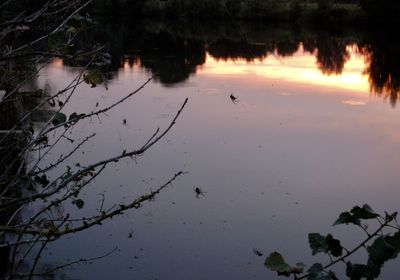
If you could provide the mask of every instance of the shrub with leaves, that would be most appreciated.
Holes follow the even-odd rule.
[[[291,277],[296,280],[302,279],[315,280],[334,280],[338,279],[334,272],[330,269],[336,264],[341,263],[346,263],[346,275],[349,279],[356,280],[363,279],[372,280],[378,278],[385,263],[388,261],[396,258],[400,252],[400,227],[396,220],[397,212],[380,214],[376,213],[368,204],[361,206],[355,206],[349,211],[341,213],[337,220],[333,224],[334,226],[343,225],[353,225],[358,227],[366,234],[366,238],[352,249],[346,249],[342,244],[340,240],[336,239],[330,234],[324,235],[317,233],[310,233],[308,236],[309,244],[313,255],[321,253],[328,255],[331,261],[327,264],[315,263],[308,267],[302,263],[298,263],[295,265],[288,264],[280,253],[276,252],[271,253],[266,259],[264,263],[266,267],[282,276]],[[368,258],[365,264],[353,264],[349,259],[353,254],[362,249],[367,250]],[[378,226],[375,231],[369,232],[367,227],[362,223],[367,220],[374,220],[378,222]]]

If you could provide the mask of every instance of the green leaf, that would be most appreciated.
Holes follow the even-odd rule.
[[[334,237],[330,234],[329,234],[325,237],[318,233],[310,233],[308,236],[310,248],[312,249],[312,254],[314,255],[321,252],[325,253],[329,253],[333,255],[334,257],[338,257],[342,255],[343,249],[339,240],[332,238]]]
[[[341,245],[340,240],[333,238],[334,237],[330,234],[328,234],[326,238],[326,244],[327,242],[329,252],[335,257],[337,257],[341,256],[343,252],[343,248]]]
[[[375,240],[372,245],[367,248],[369,256],[369,261],[379,266],[381,266],[388,260],[396,258],[400,251],[400,230],[392,236],[381,236],[376,239]]]
[[[367,249],[369,255],[368,264],[369,270],[369,275],[367,279],[375,279],[380,275],[381,269],[386,261],[396,258],[400,252],[400,230],[393,235],[381,236],[376,239]]]
[[[69,121],[75,123],[85,116],[87,114],[81,113],[82,114],[78,114],[75,112],[73,113],[69,116]]]
[[[353,280],[359,280],[363,278],[367,278],[370,275],[371,271],[369,267],[369,266],[361,264],[353,264],[350,262],[348,262],[346,266],[346,276]]]
[[[298,274],[303,273],[304,269],[304,265],[300,263],[299,263],[294,266],[287,264],[282,256],[282,255],[277,252],[272,252],[266,259],[264,265],[271,270],[277,272],[279,276],[280,275],[283,275],[288,276],[291,274]]]
[[[326,238],[318,233],[309,233],[308,237],[309,241],[310,248],[312,249],[312,255],[314,255],[320,252],[328,253],[327,252],[328,250],[327,245],[325,242],[325,240]]]
[[[397,253],[400,253],[400,231],[398,231],[392,236],[387,236],[385,237],[385,241],[392,247],[396,250]]]
[[[379,217],[379,214],[375,213],[372,209],[368,204],[364,204],[362,207],[356,206],[352,208],[350,212],[345,212],[341,213],[339,217],[335,222],[333,225],[346,224],[350,224],[361,225],[361,220],[366,219],[373,219]]]
[[[103,78],[102,74],[98,71],[93,71],[84,76],[84,81],[89,84],[93,87],[95,87],[100,84],[103,83]]]
[[[353,215],[348,212],[345,212],[341,213],[338,219],[337,219],[333,225],[335,226],[336,225],[343,224],[347,224],[351,223],[352,224],[361,225],[361,224],[360,220],[354,217],[353,216]]]
[[[80,209],[82,209],[84,206],[84,201],[81,199],[76,199],[78,200],[74,200],[73,203],[74,204]]]
[[[385,211],[385,220],[389,222],[390,222],[397,219],[397,217],[398,213],[396,212],[395,212],[391,214],[390,214]]]
[[[307,278],[309,280],[332,280],[337,279],[333,272],[328,272],[324,270],[323,265],[319,263],[316,263],[312,265],[312,266],[308,271],[309,274]]]
[[[355,218],[362,219],[373,219],[379,217],[379,214],[375,213],[372,209],[368,204],[364,204],[362,207],[356,206],[352,208],[351,212]]]
[[[71,33],[74,34],[78,32],[78,30],[74,27],[73,26],[69,27],[66,31],[67,33]]]
[[[52,121],[52,124],[55,125],[55,126],[63,123],[66,122],[67,119],[66,115],[60,112],[56,112]]]

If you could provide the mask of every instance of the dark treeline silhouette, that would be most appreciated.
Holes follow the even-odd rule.
[[[302,22],[306,21],[317,22],[327,22],[333,24],[341,24],[355,22],[377,22],[390,23],[399,21],[400,2],[396,0],[101,0],[96,2],[95,9],[96,13],[118,16],[123,15],[139,17],[176,18],[193,18],[234,19],[259,20],[295,22]]]
[[[97,42],[101,39],[110,41],[110,50],[112,57],[112,65],[108,73],[110,80],[124,64],[136,64],[150,72],[165,86],[170,86],[185,81],[192,74],[196,73],[196,69],[205,63],[207,53],[218,60],[232,60],[243,59],[247,61],[259,60],[271,55],[282,57],[291,56],[302,46],[305,52],[315,55],[317,68],[326,75],[336,75],[342,73],[345,63],[349,59],[348,46],[355,45],[366,61],[365,73],[368,74],[372,92],[380,96],[389,97],[392,104],[395,105],[400,91],[400,55],[398,51],[400,43],[392,38],[395,32],[368,31],[358,32],[349,30],[344,32],[295,28],[283,25],[271,26],[260,24],[230,23],[225,25],[219,22],[184,24],[177,22],[171,22],[119,23],[115,21],[111,23],[99,21],[98,28],[91,34]]]
[[[399,14],[400,16],[400,1],[396,0],[360,0],[360,4],[363,9],[368,14],[368,18],[376,22],[386,23],[391,24],[396,22],[398,23],[400,19]]]
[[[94,32],[88,34],[95,37],[93,40],[108,42],[110,46],[110,53],[112,58],[109,76],[112,80],[112,74],[126,63],[130,65],[137,64],[151,72],[155,78],[165,85],[172,85],[186,80],[191,74],[195,73],[198,66],[204,64],[206,60],[206,51],[205,42],[196,38],[186,36],[173,36],[167,31],[162,30],[151,32],[145,30],[141,24],[127,23],[115,23],[107,24],[100,23],[100,26]],[[154,26],[155,29],[159,28]]]
[[[207,50],[212,57],[223,60],[227,60],[244,59],[248,61],[251,61],[257,58],[261,59],[267,57],[268,47],[264,44],[252,44],[245,40],[237,41],[231,41],[227,39],[221,39],[208,43]]]
[[[145,40],[141,42],[139,47],[141,51],[140,56],[141,65],[152,72],[160,82],[167,85],[170,84],[178,83],[188,78],[190,74],[195,73],[197,66],[205,63],[206,59],[206,55],[204,42],[196,39],[186,38],[179,38],[171,36],[168,33],[162,32],[158,34],[153,34],[146,36]]]
[[[333,39],[329,37],[329,34],[320,35],[313,40],[306,40],[302,41],[305,51],[316,54],[317,61],[317,65],[321,72],[328,75],[335,74],[341,74],[343,70],[344,66],[346,62],[349,58],[349,54],[347,50],[347,46],[352,43],[356,43],[350,41],[343,38]]]
[[[371,33],[363,39],[360,50],[363,55],[365,55],[367,62],[367,68],[365,71],[368,75],[371,88],[371,91],[379,96],[389,99],[392,105],[394,106],[400,97],[400,39],[395,35],[398,30],[386,30],[386,32],[382,32],[379,30]]]

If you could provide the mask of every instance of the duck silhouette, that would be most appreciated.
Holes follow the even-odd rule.
[[[232,101],[235,105],[238,101],[239,103],[238,97],[234,96],[232,92],[230,95],[231,102]]]

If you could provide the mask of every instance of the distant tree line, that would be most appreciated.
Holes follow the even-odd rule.
[[[388,23],[399,21],[400,19],[399,14],[400,16],[400,1],[396,0],[360,0],[360,4],[362,8],[366,11],[369,17],[378,21],[385,22],[390,22]]]
[[[189,18],[229,18],[253,20],[291,21],[318,20],[330,20],[335,22],[365,21],[394,22],[399,20],[400,6],[400,1],[394,0],[97,0],[96,4],[96,13],[111,15],[119,15],[123,14],[131,16],[150,17],[163,17],[174,18],[178,17]]]

